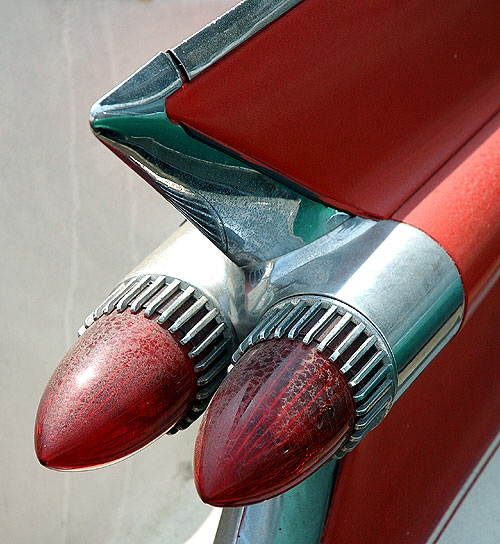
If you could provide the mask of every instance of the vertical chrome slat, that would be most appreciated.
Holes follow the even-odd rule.
[[[151,317],[156,310],[163,304],[164,304],[173,293],[179,289],[180,285],[180,281],[176,279],[166,286],[146,307],[144,311],[146,317]]]
[[[317,347],[318,351],[323,351],[329,344],[350,321],[352,317],[352,313],[346,312],[343,316],[334,326],[328,333],[325,337]]]
[[[157,319],[157,322],[161,324],[165,323],[172,315],[175,311],[179,309],[191,296],[194,292],[194,288],[190,286],[180,295],[165,308]]]
[[[156,278],[150,286],[134,300],[131,302],[130,309],[133,314],[141,310],[145,304],[149,301],[151,297],[155,295],[160,288],[165,284],[165,277],[161,276]]]

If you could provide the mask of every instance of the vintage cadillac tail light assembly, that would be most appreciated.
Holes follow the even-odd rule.
[[[43,396],[37,417],[35,443],[40,462],[53,469],[72,470],[104,465],[131,454],[159,436],[186,427],[206,410],[197,439],[194,464],[196,486],[203,500],[216,506],[240,506],[265,501],[294,487],[331,459],[342,458],[385,418],[391,407],[458,331],[465,316],[495,279],[500,235],[495,225],[500,211],[498,101],[494,89],[500,89],[498,36],[484,31],[497,7],[494,2],[471,14],[449,3],[437,8],[430,2],[419,3],[410,13],[398,7],[358,5],[343,8],[343,17],[320,1],[244,1],[171,51],[160,53],[92,107],[90,122],[95,135],[191,221],[126,277],[84,322],[83,334],[58,367]],[[315,37],[304,31],[304,20],[313,21]]]
[[[334,455],[341,456],[355,447],[363,437],[383,419],[394,402],[456,331],[462,316],[463,291],[458,272],[448,255],[426,235],[414,228],[391,222],[351,218],[333,232],[307,247],[267,264],[259,284],[247,296],[247,305],[268,307],[254,330],[242,343],[233,357],[234,366],[206,413],[198,439],[195,461],[196,482],[202,497],[211,504],[236,506],[264,500],[297,484]],[[306,277],[310,294],[304,293]]]

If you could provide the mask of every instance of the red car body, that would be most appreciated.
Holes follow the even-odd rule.
[[[466,296],[466,320],[458,335],[396,405],[384,423],[342,461],[323,540],[324,544],[363,542],[424,542],[429,538],[472,471],[499,432],[500,334],[500,223],[500,63],[500,19],[497,2],[326,2],[307,0],[296,7],[166,99],[168,117],[259,168],[271,171],[322,201],[362,216],[399,220],[423,230],[445,248],[460,270]]]

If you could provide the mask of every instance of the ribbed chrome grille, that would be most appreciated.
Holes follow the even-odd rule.
[[[177,279],[162,275],[144,275],[130,278],[119,284],[111,293],[86,319],[78,334],[80,335],[103,315],[116,311],[121,312],[128,309],[133,313],[143,312],[147,318],[154,319],[176,337],[181,345],[187,346],[189,350],[188,355],[192,360],[196,378],[197,390],[196,399],[190,412],[168,432],[172,434],[187,427],[202,414],[216,390],[225,376],[235,344],[233,333],[218,311],[205,296],[192,286]]]

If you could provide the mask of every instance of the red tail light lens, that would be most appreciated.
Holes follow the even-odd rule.
[[[79,338],[60,363],[47,386],[39,406],[35,429],[35,449],[41,463],[50,468],[62,470],[73,470],[105,465],[129,455],[140,449],[169,429],[189,411],[196,393],[194,369],[186,351],[164,327],[140,314],[134,315],[128,310],[122,313],[113,312],[100,318]]]
[[[331,457],[350,433],[354,423],[355,410],[352,394],[343,376],[328,357],[299,341],[280,339],[261,342],[244,354],[217,392],[204,417],[197,441],[195,455],[195,479],[200,496],[207,503],[218,506],[238,506],[256,503],[280,494],[302,481]]]

